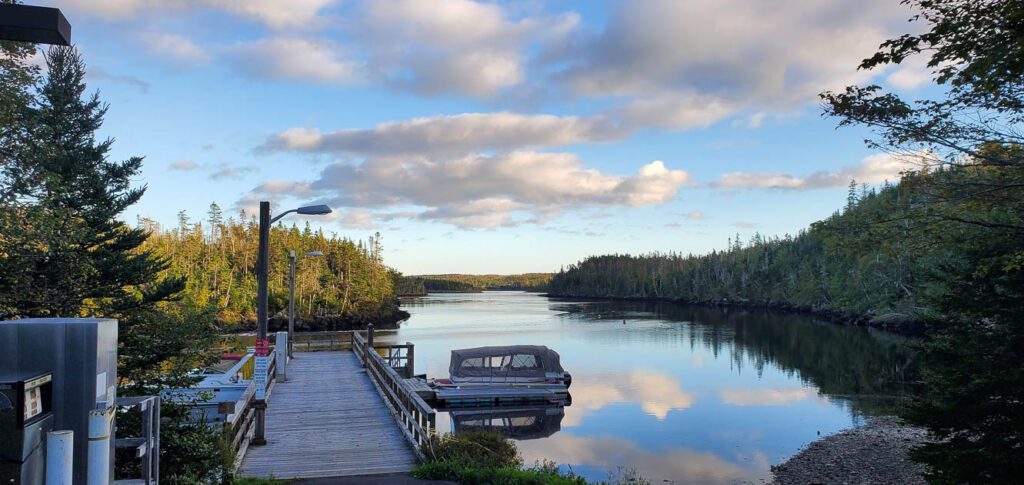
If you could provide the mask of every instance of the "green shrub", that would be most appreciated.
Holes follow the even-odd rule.
[[[424,446],[423,452],[430,462],[450,462],[459,463],[467,467],[480,468],[519,468],[522,464],[522,460],[514,443],[504,438],[499,432],[482,432],[450,433],[434,438],[428,446]]]
[[[413,476],[420,479],[453,481],[461,485],[587,485],[585,480],[572,474],[564,475],[559,474],[556,467],[544,467],[525,469],[513,466],[484,468],[471,467],[455,461],[438,461],[423,464],[413,472]]]

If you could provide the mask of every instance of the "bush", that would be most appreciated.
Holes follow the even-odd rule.
[[[435,480],[450,480],[462,485],[586,485],[587,481],[572,474],[564,475],[559,474],[556,467],[548,466],[526,469],[513,466],[487,468],[471,467],[455,461],[438,461],[424,464],[419,467],[413,472],[413,476],[420,479]]]
[[[430,462],[451,462],[474,468],[513,468],[518,469],[522,464],[522,460],[514,443],[506,439],[498,432],[482,432],[450,433],[434,438],[428,446],[424,446],[423,453]]]

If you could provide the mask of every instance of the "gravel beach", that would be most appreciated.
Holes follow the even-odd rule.
[[[925,484],[921,476],[923,467],[907,458],[909,449],[927,440],[927,431],[907,425],[894,417],[871,418],[865,425],[825,437],[810,444],[799,453],[780,465],[772,467],[774,485],[843,484],[906,484],[910,485]]]

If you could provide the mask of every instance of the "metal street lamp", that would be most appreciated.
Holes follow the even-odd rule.
[[[295,286],[296,260],[296,252],[292,249],[289,254],[290,268],[289,310],[288,331],[288,337],[287,352],[289,358],[293,358],[293,346],[294,324],[295,317],[294,312]],[[304,256],[318,257],[324,254],[319,251],[304,252]]]
[[[259,240],[257,264],[258,287],[257,296],[257,355],[255,364],[261,369],[255,373],[254,380],[256,380],[255,425],[254,436],[250,443],[257,446],[266,444],[265,433],[265,413],[266,403],[265,389],[267,377],[267,355],[259,355],[261,351],[265,352],[268,347],[267,338],[268,298],[269,242],[270,226],[285,215],[294,212],[305,215],[322,215],[332,212],[331,208],[325,205],[306,206],[285,211],[272,219],[270,213],[270,203],[266,201],[260,201],[259,230]]]

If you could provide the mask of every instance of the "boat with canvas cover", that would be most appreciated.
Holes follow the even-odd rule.
[[[450,375],[449,379],[435,379],[430,383],[436,392],[436,399],[450,406],[480,406],[514,404],[529,402],[561,402],[569,399],[568,391],[572,378],[561,366],[559,353],[544,346],[524,345],[493,346],[453,350],[449,367]]]

